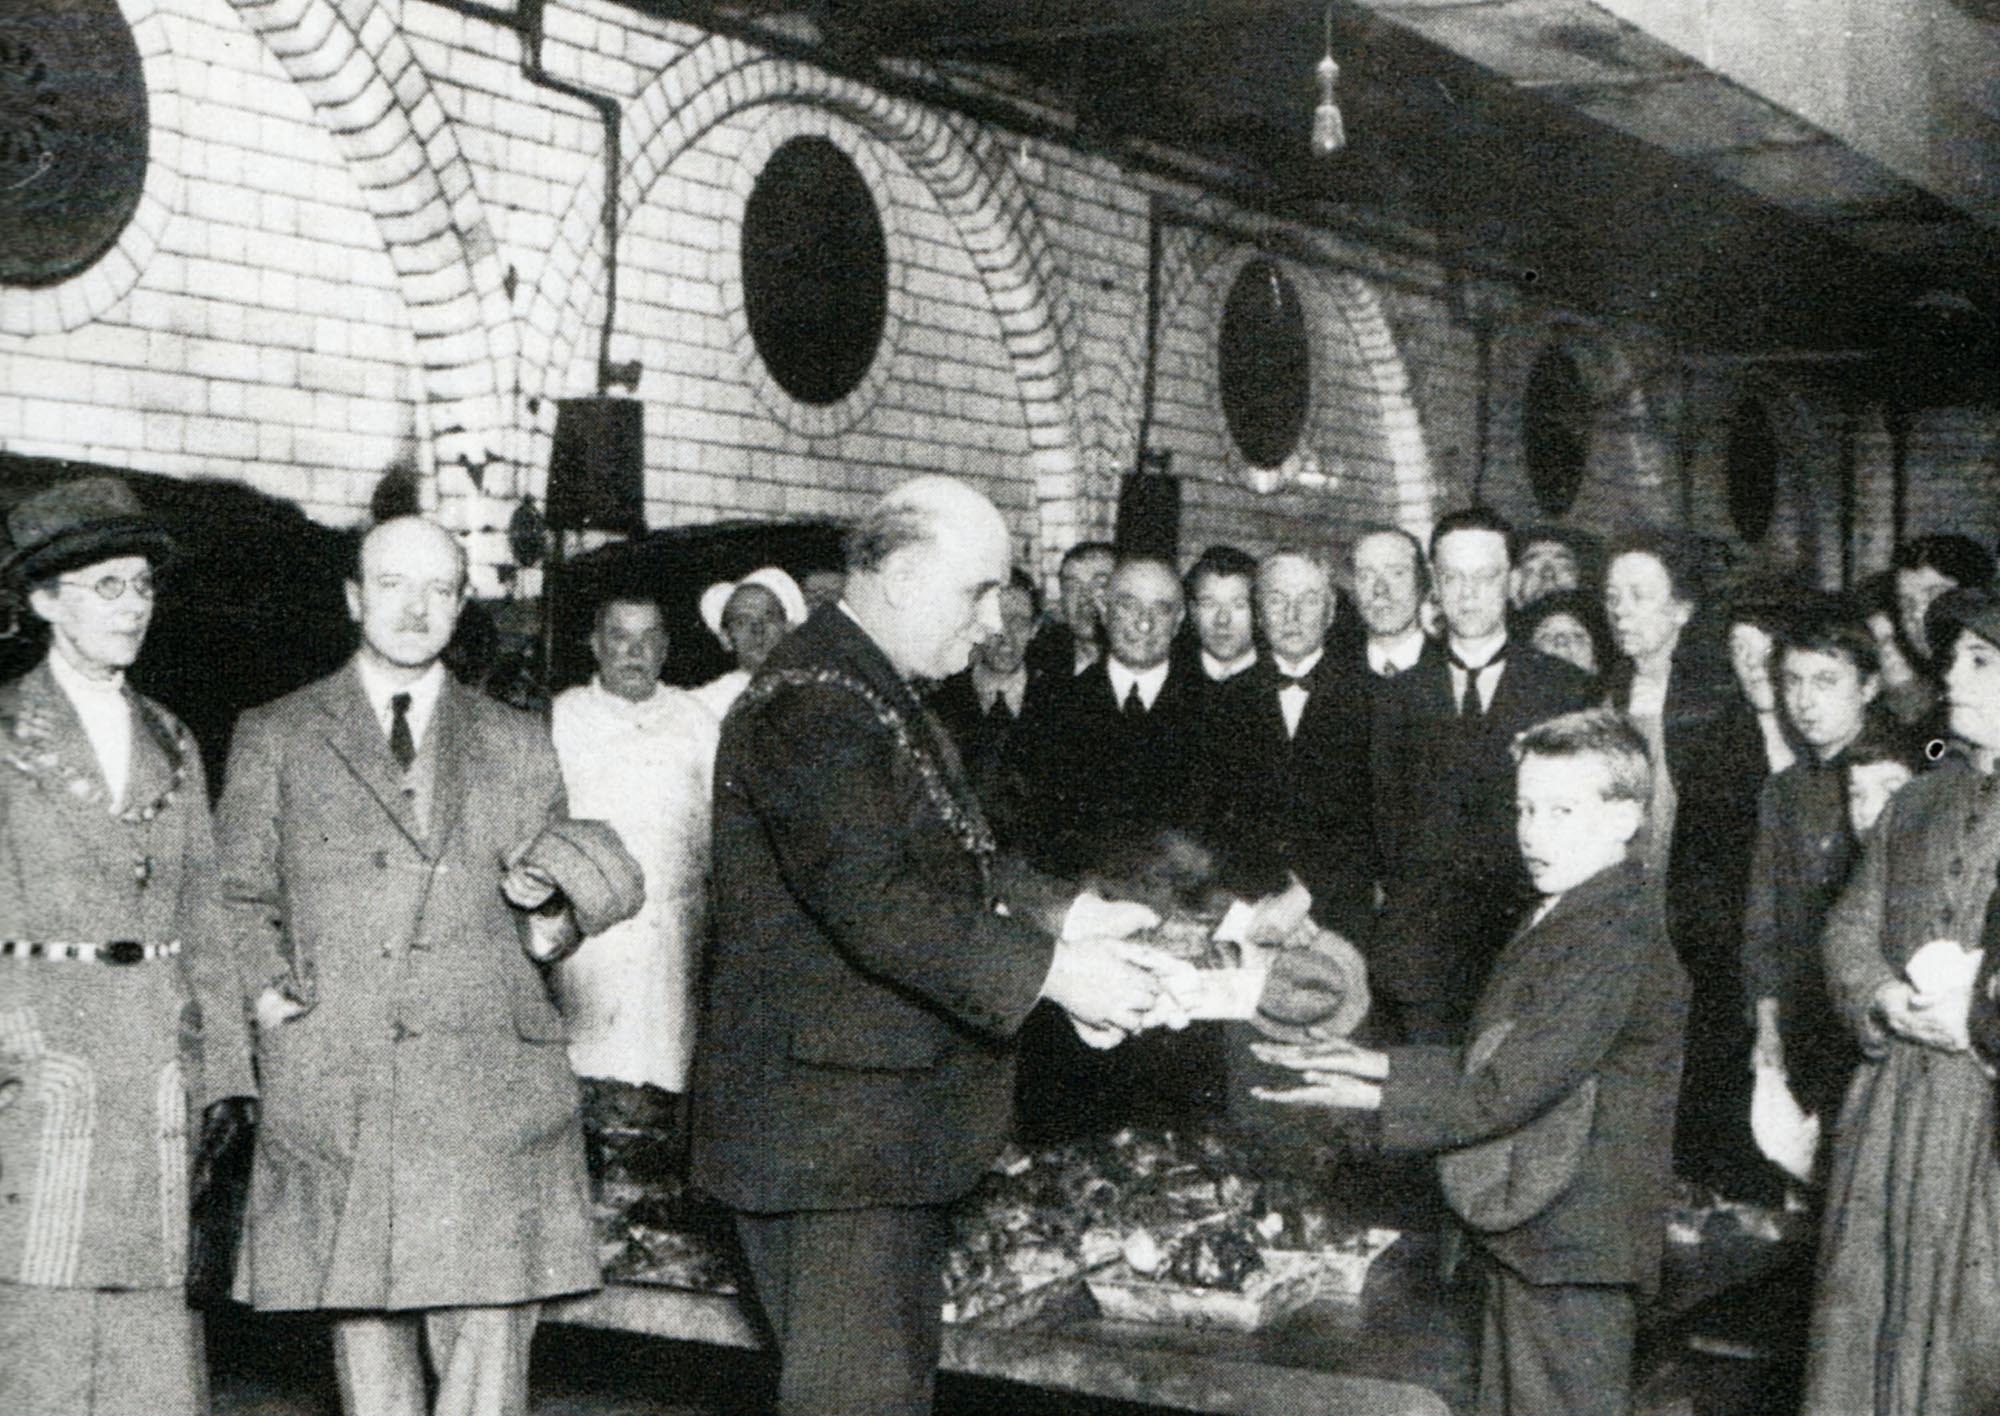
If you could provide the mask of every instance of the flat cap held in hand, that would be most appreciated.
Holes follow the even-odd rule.
[[[645,902],[645,881],[641,867],[628,852],[618,834],[610,825],[600,820],[573,819],[554,823],[540,832],[517,857],[517,862],[544,872],[567,899],[579,931],[592,936],[637,914]]]
[[[1367,1014],[1370,1002],[1365,963],[1357,949],[1340,935],[1306,921],[1295,929],[1284,947],[1275,954],[1252,1022],[1265,1035],[1284,1041],[1305,1042],[1348,1036]]]

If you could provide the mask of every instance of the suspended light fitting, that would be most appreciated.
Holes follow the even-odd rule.
[[[1344,122],[1335,97],[1335,87],[1340,70],[1331,53],[1331,5],[1325,11],[1325,53],[1316,67],[1320,98],[1315,111],[1311,143],[1315,156],[1325,158],[1344,149],[1346,145]]]

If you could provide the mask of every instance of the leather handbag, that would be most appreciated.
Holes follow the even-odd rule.
[[[1597,1080],[1589,1076],[1548,1110],[1516,1131],[1440,1155],[1437,1166],[1447,1204],[1471,1228],[1482,1233],[1500,1233],[1515,1229],[1546,1211],[1573,1183],[1595,1123]],[[1465,1074],[1471,1077],[1488,1064],[1515,1025],[1504,1020],[1482,1032],[1467,1051]]]

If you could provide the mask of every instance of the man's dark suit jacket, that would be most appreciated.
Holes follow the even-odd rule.
[[[1025,655],[1025,664],[1032,679],[1048,679],[1053,685],[1061,685],[1075,677],[1076,636],[1070,626],[1060,621],[1053,621],[1044,625],[1031,640]]]
[[[988,713],[981,708],[969,668],[940,681],[928,696],[928,705],[952,737],[967,776],[977,792],[1004,850],[1024,847],[1030,824],[1031,789],[1029,777],[1033,733],[1038,719],[1055,690],[1048,682],[1030,674],[1018,716],[1003,705]]]
[[[1383,994],[1401,1004],[1471,1003],[1493,958],[1533,895],[1514,839],[1515,769],[1509,749],[1514,735],[1542,721],[1589,705],[1590,680],[1572,665],[1512,641],[1488,710],[1475,724],[1458,719],[1445,648],[1429,643],[1413,668],[1378,686],[1370,734],[1376,836],[1386,902],[1369,967]]]
[[[1021,911],[999,915],[978,859],[935,806],[913,757],[861,696],[831,684],[787,685],[759,702],[755,685],[724,723],[717,763],[713,862],[715,929],[691,1084],[693,1179],[731,1207],[753,1213],[942,1203],[967,1191],[1003,1144],[1010,1125],[1014,1036],[1037,999],[1052,956],[1052,938]],[[942,731],[865,632],[837,607],[823,607],[772,654],[762,672],[831,671],[858,680],[897,709],[960,801],[972,798]]]
[[[1145,857],[1147,843],[1162,828],[1197,829],[1203,812],[1203,783],[1208,768],[1205,709],[1210,683],[1198,672],[1173,664],[1150,711],[1128,719],[1114,697],[1107,663],[1101,661],[1053,692],[1031,726],[1035,823],[1031,854],[1040,868],[1068,878]]]
[[[1505,1021],[1513,1025],[1486,1066],[1467,1078],[1459,1047],[1392,1048],[1379,1121],[1382,1143],[1392,1151],[1447,1151],[1521,1130],[1592,1076],[1598,1080],[1594,1124],[1573,1180],[1548,1208],[1515,1229],[1478,1237],[1498,1261],[1532,1284],[1656,1284],[1671,1180],[1670,1147],[1689,985],[1665,932],[1659,886],[1634,864],[1604,871],[1567,892],[1544,918],[1506,943],[1472,1015],[1472,1040]]]
[[[1315,919],[1364,947],[1373,932],[1375,860],[1369,775],[1370,685],[1346,657],[1327,651],[1308,677],[1308,694],[1296,736],[1287,736],[1280,700],[1283,676],[1268,659],[1210,690],[1208,738],[1215,766],[1208,779],[1206,832],[1223,863],[1225,884],[1246,899],[1286,887],[1287,872],[1295,873],[1313,894]]]

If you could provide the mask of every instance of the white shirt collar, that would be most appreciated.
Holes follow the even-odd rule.
[[[1399,672],[1405,672],[1412,668],[1420,657],[1426,640],[1421,627],[1414,624],[1402,634],[1388,639],[1370,638],[1366,644],[1367,664],[1372,673],[1380,675],[1390,666]]]
[[[408,684],[397,684],[387,680],[366,656],[358,655],[354,661],[362,688],[386,738],[391,729],[393,718],[392,697],[399,693],[409,693],[411,702],[407,717],[413,743],[421,748],[444,684],[445,672],[441,662],[434,661],[420,677]]]
[[[600,676],[594,674],[588,685],[588,700],[598,712],[640,727],[652,726],[671,717],[675,701],[675,694],[657,681],[648,697],[636,702],[612,691],[604,685]]]
[[[1122,707],[1133,685],[1137,685],[1141,702],[1149,712],[1166,682],[1171,665],[1170,660],[1143,671],[1135,671],[1114,658],[1108,658],[1107,666],[1115,704]]]
[[[1290,661],[1274,653],[1273,662],[1279,673],[1291,677],[1303,677],[1310,674],[1322,660],[1325,651],[1323,646],[1300,660]],[[1280,691],[1294,686],[1285,684]]]
[[[1232,678],[1252,667],[1258,658],[1254,646],[1235,659],[1225,662],[1214,657],[1205,648],[1201,652],[1201,661],[1204,672],[1209,679],[1219,682]]]
[[[115,698],[123,702],[125,676],[123,670],[116,670],[109,679],[93,678],[71,664],[59,648],[51,646],[47,657],[51,673],[73,703],[84,697],[99,699]]]
[[[1479,640],[1465,640],[1454,637],[1447,637],[1447,648],[1463,663],[1476,666],[1482,672],[1491,665],[1492,658],[1505,647],[1507,636],[1504,628]]]

